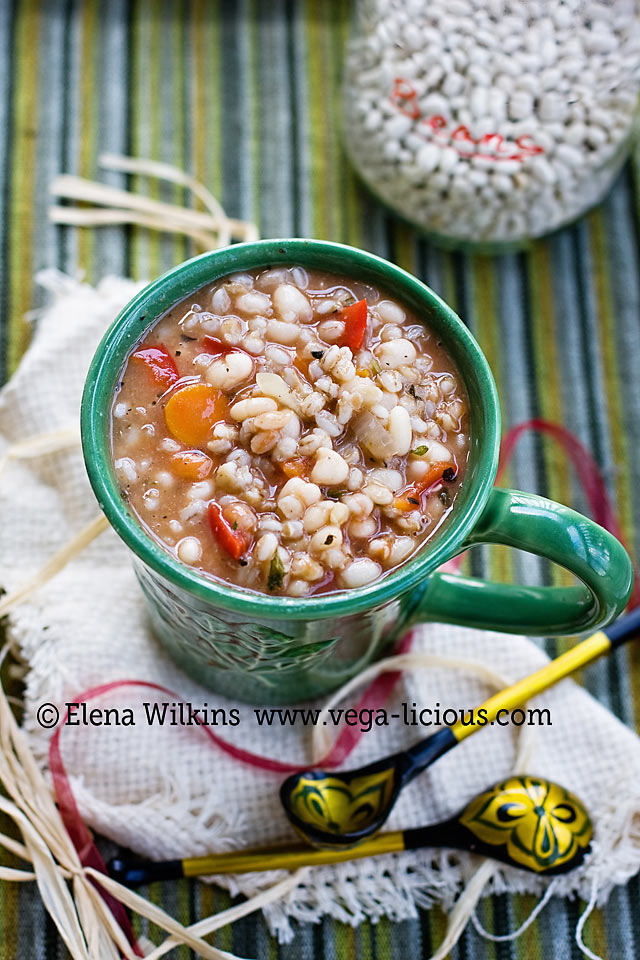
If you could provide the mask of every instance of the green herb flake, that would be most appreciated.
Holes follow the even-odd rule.
[[[276,552],[271,561],[269,571],[267,584],[268,590],[272,592],[282,587],[284,580],[285,571],[282,559],[277,551]]]
[[[334,499],[338,500],[346,491],[342,490],[328,490],[326,494],[327,498]]]
[[[376,360],[373,360],[371,364],[371,371],[374,377],[380,374],[381,372],[381,368],[379,364],[378,364]]]
[[[421,445],[410,451],[410,455],[418,457],[424,456],[428,451],[429,447],[426,445]]]

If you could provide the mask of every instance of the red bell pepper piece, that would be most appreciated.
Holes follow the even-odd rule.
[[[244,531],[236,529],[227,521],[223,514],[221,506],[215,501],[210,501],[208,505],[208,518],[211,529],[220,547],[234,559],[239,560],[249,547],[250,541],[249,534]]]
[[[205,348],[205,352],[215,357],[225,356],[232,352],[238,352],[245,353],[249,356],[252,356],[248,352],[239,347],[229,345],[217,338],[210,336],[205,336],[203,340],[203,344]]]
[[[179,379],[179,374],[174,360],[163,343],[157,346],[144,348],[137,351],[132,354],[132,359],[138,360],[144,363],[151,373],[155,382],[165,387],[169,387]]]
[[[353,351],[359,350],[362,345],[367,324],[367,303],[365,298],[359,301],[346,307],[341,311],[340,318],[345,324],[344,332],[339,341],[339,346],[347,346]]]
[[[233,352],[238,349],[225,343],[219,339],[211,336],[205,336],[203,340],[203,344],[205,348],[205,352],[215,357],[220,356],[226,356],[229,352]]]

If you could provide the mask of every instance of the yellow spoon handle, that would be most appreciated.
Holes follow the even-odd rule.
[[[609,651],[611,647],[611,640],[604,632],[599,631],[552,661],[544,667],[491,697],[473,711],[473,718],[467,725],[460,720],[450,728],[456,739],[460,741],[486,726],[497,717],[501,710],[510,711],[548,688]]]
[[[194,858],[182,859],[183,876],[203,876],[221,874],[231,874],[279,869],[294,870],[303,866],[312,866],[323,865],[405,850],[403,831],[392,831],[372,838],[351,849],[317,849],[305,844],[300,844],[217,854]]]

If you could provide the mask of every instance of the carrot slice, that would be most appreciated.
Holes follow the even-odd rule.
[[[191,383],[177,390],[166,403],[165,412],[166,423],[172,435],[184,443],[196,447],[203,446],[209,437],[213,424],[224,419],[228,408],[226,399],[222,393],[205,383]]]
[[[297,355],[293,362],[293,365],[307,380],[309,376],[309,366],[311,362],[311,358],[307,358]]]
[[[307,473],[309,462],[307,458],[298,457],[285,461],[280,464],[282,470],[288,478],[304,476]]]
[[[138,350],[132,354],[131,359],[144,363],[151,374],[155,382],[165,387],[170,386],[179,379],[179,373],[173,358],[163,344]]]
[[[393,505],[398,509],[405,511],[414,510],[422,505],[421,496],[431,487],[443,478],[444,473],[448,470],[452,471],[451,479],[455,478],[457,469],[454,463],[438,461],[432,464],[424,476],[405,489],[395,498]]]
[[[188,450],[174,454],[171,459],[171,463],[174,474],[181,478],[191,482],[196,482],[205,479],[210,473],[213,467],[213,460],[200,450]]]

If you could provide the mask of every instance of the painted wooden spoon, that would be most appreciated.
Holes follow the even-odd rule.
[[[579,799],[559,785],[538,777],[517,776],[497,784],[473,798],[458,815],[446,821],[417,828],[380,834],[350,849],[316,849],[306,843],[236,851],[199,857],[157,862],[114,857],[109,864],[109,872],[113,878],[129,886],[184,877],[230,874],[281,869],[294,870],[303,866],[321,865],[422,848],[452,848],[477,853],[519,868],[546,875],[565,873],[579,866],[590,848],[592,824],[587,811]]]
[[[451,727],[445,727],[406,750],[351,771],[331,772],[314,768],[288,777],[281,786],[280,798],[287,817],[303,838],[314,846],[343,849],[355,846],[375,834],[385,823],[402,789],[420,773],[463,740],[490,725],[502,710],[510,711],[603,655],[611,652],[640,632],[640,606],[616,621],[604,630],[597,632],[534,673],[491,697],[473,711],[473,722],[459,721]]]

